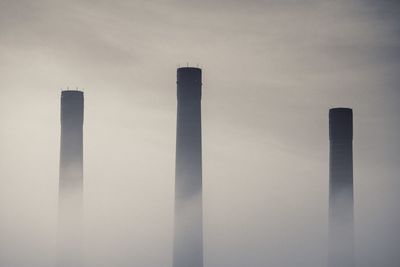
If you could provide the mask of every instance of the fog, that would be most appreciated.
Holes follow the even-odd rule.
[[[340,106],[353,108],[354,124],[355,249],[357,265],[365,267],[394,267],[400,264],[400,218],[398,204],[400,200],[399,85],[398,71],[400,66],[398,3],[393,1],[351,0],[181,1],[100,1],[0,0],[0,215],[0,267],[54,266],[56,259],[60,133],[60,89],[80,87],[85,94],[84,151],[84,229],[83,238],[85,266],[137,266],[150,267],[171,266],[173,234],[176,114],[176,68],[180,65],[200,66],[203,70],[203,94],[202,98],[204,261],[206,267],[326,266],[328,233],[328,187],[329,171],[328,108]]]

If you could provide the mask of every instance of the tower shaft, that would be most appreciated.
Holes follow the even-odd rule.
[[[176,165],[175,190],[175,213],[174,236],[174,244],[173,267],[203,267],[203,238],[202,215],[202,158],[201,123],[201,70],[197,68],[187,68],[179,68],[177,74],[177,96],[178,100],[177,113]]]
[[[60,159],[59,194],[59,250],[58,267],[76,267],[81,265],[81,243],[83,211],[83,125],[84,103],[83,92],[77,91],[63,91],[61,95],[61,136]]]
[[[354,211],[353,190],[353,125],[352,110],[347,108],[335,108],[330,110],[329,115],[330,147],[330,178],[329,182],[330,186],[329,195],[329,267],[350,267],[354,266],[354,222],[353,215]]]

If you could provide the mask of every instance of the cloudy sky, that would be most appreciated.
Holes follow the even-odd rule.
[[[89,0],[52,1],[0,0],[0,222],[0,266],[51,266],[54,262],[57,224],[58,172],[60,129],[60,89],[83,89],[85,94],[85,241],[87,266],[138,266],[151,267],[170,266],[172,249],[176,105],[176,67],[181,66],[200,66],[203,70],[203,174],[205,266],[209,267],[270,266],[326,266],[328,179],[328,108],[340,106],[351,107],[354,111],[354,165],[357,262],[362,266],[394,267],[400,265],[400,216],[398,204],[400,200],[400,77],[400,21],[398,17],[400,6],[397,1],[349,0],[218,0],[123,1]]]

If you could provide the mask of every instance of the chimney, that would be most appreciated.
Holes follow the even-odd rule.
[[[82,91],[62,91],[61,98],[61,137],[60,160],[59,191],[59,248],[58,267],[77,267],[81,266],[81,242],[82,228],[83,206],[83,127],[84,105],[84,96]]]
[[[329,207],[329,267],[354,267],[354,247],[353,194],[353,120],[352,109],[346,108],[334,108],[329,110],[329,126],[330,148]]]
[[[176,150],[175,204],[174,243],[173,254],[173,267],[203,267],[202,204],[202,149],[201,126],[201,100],[202,72],[200,68],[184,67],[177,70],[177,127]]]

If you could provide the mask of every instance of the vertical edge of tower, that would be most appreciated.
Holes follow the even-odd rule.
[[[82,265],[82,251],[83,211],[83,135],[84,101],[84,96],[83,92],[74,90],[68,90],[61,93],[61,129],[60,152],[59,194],[58,213],[58,249],[57,266],[62,267],[69,267],[71,266],[78,267]]]
[[[201,99],[202,71],[198,68],[188,68],[179,68],[177,71],[177,124],[176,147],[175,202],[174,240],[173,257],[173,267],[203,267],[203,237],[202,214],[202,151],[201,128]]]
[[[329,267],[354,267],[354,220],[353,179],[353,111],[349,108],[334,108],[329,110],[329,128],[330,150],[329,187]]]

